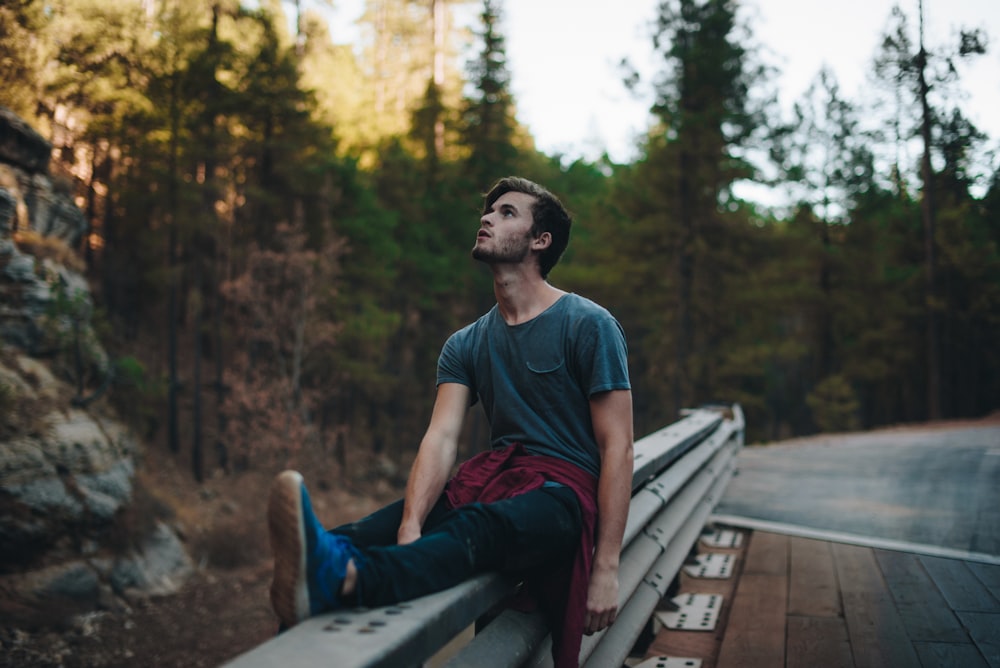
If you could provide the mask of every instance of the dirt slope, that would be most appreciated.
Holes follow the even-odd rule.
[[[196,573],[176,594],[154,598],[107,602],[106,609],[82,615],[68,615],[65,609],[29,609],[14,603],[0,590],[0,668],[56,667],[214,667],[272,637],[278,625],[267,600],[271,566],[264,517],[266,499],[271,473],[250,473],[217,477],[200,486],[168,456],[150,453],[138,482],[140,494],[152,501],[144,504],[178,529],[198,567]],[[375,489],[370,493],[346,490],[316,472],[306,474],[319,519],[329,526],[360,517],[401,494],[385,483],[364,484]]]

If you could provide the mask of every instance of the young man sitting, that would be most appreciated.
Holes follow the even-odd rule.
[[[567,246],[572,219],[558,199],[545,188],[518,176],[501,179],[486,196],[472,256],[491,267],[497,304],[478,320],[453,334],[445,343],[438,362],[437,393],[430,422],[413,465],[404,498],[359,521],[327,531],[316,520],[301,475],[290,470],[279,475],[272,486],[268,518],[275,561],[271,602],[284,627],[338,607],[387,605],[443,590],[482,572],[496,570],[522,574],[550,622],[556,666],[577,666],[582,635],[608,627],[617,615],[619,554],[630,500],[632,468],[632,405],[624,334],[618,322],[600,305],[552,286],[546,278]],[[468,460],[449,478],[456,461],[458,439],[468,407],[479,400],[490,423],[491,449]]]

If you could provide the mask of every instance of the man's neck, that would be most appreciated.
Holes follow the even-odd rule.
[[[494,289],[500,313],[508,325],[522,324],[536,317],[553,305],[566,292],[551,285],[535,271],[526,272],[524,265],[514,268],[494,267]]]

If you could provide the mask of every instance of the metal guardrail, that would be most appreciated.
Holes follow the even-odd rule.
[[[596,667],[621,665],[642,629],[677,574],[714,506],[718,503],[735,468],[735,455],[743,445],[744,421],[739,405],[727,407],[727,416],[716,410],[695,410],[676,423],[636,441],[633,474],[633,495],[624,537],[620,574],[620,613],[614,625],[599,634],[584,637],[579,664]],[[226,664],[227,668],[299,667],[334,666],[338,668],[407,668],[420,665],[451,640],[514,593],[517,582],[497,574],[485,574],[448,590],[400,604],[374,609],[343,610],[314,617]],[[550,639],[542,615],[505,610],[482,629],[444,665],[448,668],[509,668],[513,666],[551,666]]]

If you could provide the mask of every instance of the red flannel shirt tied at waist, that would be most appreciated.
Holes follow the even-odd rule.
[[[556,668],[577,667],[585,620],[587,596],[593,557],[597,511],[597,477],[560,458],[529,454],[520,443],[507,447],[482,453],[463,463],[446,487],[446,497],[452,508],[476,502],[489,503],[511,498],[540,488],[548,481],[559,483],[571,489],[579,499],[582,518],[580,545],[572,564],[544,573],[532,573],[528,586],[550,618],[549,625],[553,638],[553,657]]]

